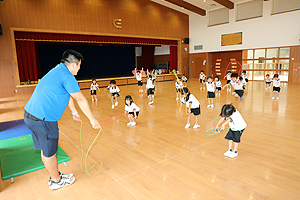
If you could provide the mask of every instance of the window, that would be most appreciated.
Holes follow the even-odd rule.
[[[242,20],[249,19],[257,17],[262,17],[263,13],[263,0],[253,0],[255,1],[244,2],[246,3],[237,4],[237,21]]]
[[[229,9],[225,8],[221,8],[223,9],[213,10],[215,11],[209,11],[209,26],[216,25],[220,24],[229,23]]]
[[[256,49],[255,52],[255,57],[253,58],[257,59],[261,59],[265,58],[265,49]]]
[[[290,52],[290,47],[286,47],[288,48],[280,48],[280,53],[279,58],[289,58]]]
[[[278,48],[275,48],[271,49],[267,49],[267,57],[265,58],[278,58]]]
[[[272,14],[275,14],[284,12],[291,11],[295,10],[300,9],[300,1],[298,0],[273,0],[273,3]]]

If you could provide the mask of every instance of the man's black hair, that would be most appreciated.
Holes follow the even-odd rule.
[[[234,78],[238,78],[238,73],[232,73],[231,76],[231,78],[236,77]]]
[[[83,56],[78,52],[74,50],[68,49],[70,50],[67,50],[63,53],[62,57],[61,62],[67,65],[69,65],[74,62],[74,63],[78,64],[80,62],[78,61],[83,61]]]
[[[220,116],[227,118],[231,116],[233,113],[234,112],[236,112],[236,108],[231,104],[227,104],[223,105],[223,106],[221,110]]]

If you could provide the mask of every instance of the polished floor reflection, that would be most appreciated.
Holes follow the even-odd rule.
[[[299,115],[300,111],[299,84],[283,83],[279,100],[272,100],[272,89],[266,89],[263,82],[249,82],[245,94],[244,101],[235,101],[229,92],[222,91],[221,97],[215,97],[215,108],[207,108],[206,91],[199,91],[199,84],[197,80],[189,80],[188,87],[201,103],[200,129],[184,128],[187,117],[183,109],[179,112],[180,101],[176,101],[175,83],[173,81],[157,83],[154,104],[148,106],[148,99],[138,92],[138,85],[120,86],[123,98],[128,94],[132,95],[134,101],[141,109],[136,127],[130,127],[126,125],[129,121],[125,118],[121,118],[103,128],[101,135],[91,150],[90,155],[89,166],[100,159],[103,163],[103,170],[95,177],[90,177],[85,173],[81,172],[79,165],[81,155],[79,133],[80,124],[72,120],[71,112],[67,109],[59,122],[60,134],[60,146],[71,158],[66,168],[63,164],[58,165],[62,172],[72,172],[76,178],[75,184],[53,192],[48,189],[47,181],[49,177],[45,169],[17,177],[12,185],[8,179],[4,181],[5,190],[0,193],[0,199],[109,199],[230,199],[300,199],[300,130]],[[244,132],[240,144],[238,157],[232,159],[222,156],[228,147],[228,142],[224,138],[225,132],[212,136],[206,136],[205,131],[210,128],[212,119],[219,117],[221,106],[226,103],[232,103],[240,111],[248,126]],[[0,98],[0,122],[8,121],[22,118],[24,106],[31,95],[20,95],[13,98]],[[110,100],[101,88],[101,100],[93,103],[89,94],[89,90],[82,90],[89,101],[93,112],[102,125],[108,117],[114,114],[124,114],[124,99],[119,101],[119,105],[112,111]],[[80,112],[83,123],[83,136],[84,150],[86,152],[98,131],[92,129],[86,117]],[[195,117],[191,117],[191,125],[194,125]],[[99,166],[90,172],[96,173]]]

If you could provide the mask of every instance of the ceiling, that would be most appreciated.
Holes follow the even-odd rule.
[[[213,10],[221,8],[226,8],[213,0],[205,0],[205,3],[204,0],[183,0],[193,5],[203,9],[207,11]],[[184,13],[188,15],[195,14],[195,13],[190,11],[186,9],[182,9],[182,8],[171,3],[166,0],[150,0],[152,1],[162,5],[178,11]],[[241,2],[245,2],[248,0],[229,0],[235,4]],[[212,5],[213,4],[215,5]]]

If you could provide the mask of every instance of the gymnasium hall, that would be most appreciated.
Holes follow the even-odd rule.
[[[294,0],[41,0],[0,0],[0,200],[50,200],[55,199],[96,200],[190,200],[300,200],[300,99],[298,95],[300,91],[300,0]],[[47,153],[50,144],[55,145],[53,154]],[[231,109],[229,115],[225,108]],[[56,124],[52,130],[50,124]],[[49,136],[54,132],[55,138]]]

